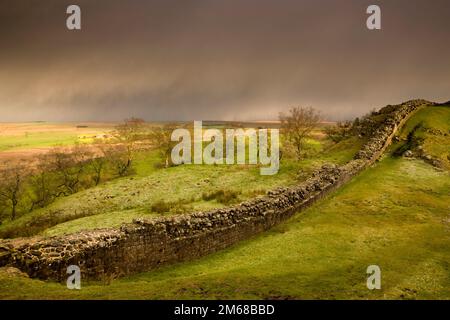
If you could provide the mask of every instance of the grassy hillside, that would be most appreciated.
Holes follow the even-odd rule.
[[[415,116],[410,120],[404,128],[399,136],[402,141],[396,145],[398,146],[403,144],[408,138],[408,136],[411,132],[410,141],[411,145],[407,146],[414,151],[421,147],[424,154],[432,156],[433,159],[437,159],[445,169],[450,169],[450,106],[441,106],[439,107],[431,107],[419,110]]]
[[[141,153],[135,163],[136,175],[111,181],[60,199],[45,208],[34,211],[15,220],[0,226],[0,236],[16,235],[32,235],[40,232],[45,235],[55,235],[76,232],[80,230],[118,226],[125,222],[131,222],[133,218],[163,215],[205,210],[224,206],[254,197],[276,187],[295,183],[307,177],[311,171],[326,162],[343,163],[351,159],[363,142],[358,139],[351,139],[330,147],[328,143],[323,140],[310,140],[310,149],[317,153],[314,157],[299,161],[287,157],[283,159],[278,174],[274,176],[261,176],[257,166],[239,165],[185,165],[164,169],[155,169],[155,165],[159,160],[155,152]],[[235,196],[225,202],[208,196],[216,192],[224,192]]]
[[[0,271],[0,298],[102,298],[113,299],[214,298],[230,299],[235,298],[300,298],[368,298],[372,299],[393,298],[450,298],[450,218],[449,214],[450,192],[450,180],[447,172],[439,172],[422,161],[386,158],[379,164],[363,173],[331,197],[268,232],[228,249],[196,261],[167,267],[160,270],[113,281],[108,285],[99,283],[85,284],[79,292],[67,290],[64,285],[25,278]],[[382,290],[370,291],[365,287],[366,267],[372,264],[379,265],[382,271]]]
[[[61,284],[30,279],[6,269],[0,270],[0,298],[91,299],[259,299],[450,299],[450,176],[448,171],[437,169],[422,160],[394,157],[388,154],[379,163],[365,171],[332,195],[289,220],[266,232],[230,248],[195,261],[170,266],[154,271],[102,283],[82,283],[81,291],[71,291]],[[417,121],[426,121],[430,127],[438,126],[435,122],[447,117],[450,109],[432,108],[424,109],[411,118],[401,135],[406,135],[414,128]],[[366,267],[373,264],[380,266],[382,274],[382,289],[371,291],[366,288]],[[424,147],[429,142],[429,153],[433,152],[435,139],[425,135]],[[449,130],[450,126],[444,121],[440,130]],[[448,146],[450,140],[444,139],[438,143]],[[401,141],[390,150],[401,146],[406,141]]]

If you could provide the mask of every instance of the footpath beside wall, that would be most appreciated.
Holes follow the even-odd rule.
[[[423,100],[414,100],[395,106],[387,106],[377,113],[386,116],[373,135],[358,153],[353,160],[342,166],[326,165],[316,172],[306,181],[294,187],[277,189],[262,197],[228,208],[149,220],[136,220],[117,229],[103,229],[34,241],[26,239],[0,241],[0,266],[15,266],[33,277],[63,281],[67,278],[66,270],[69,265],[79,265],[84,279],[97,279],[117,277],[150,270],[167,264],[194,259],[222,249],[261,232],[267,230],[324,197],[344,184],[357,174],[375,162],[383,153],[398,130],[414,112],[421,107],[434,104]]]

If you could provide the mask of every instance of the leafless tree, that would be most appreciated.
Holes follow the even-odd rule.
[[[17,209],[19,204],[23,197],[24,189],[24,183],[29,171],[27,169],[26,164],[21,160],[16,161],[12,161],[4,165],[4,168],[0,172],[0,200],[3,204],[3,207],[9,208],[11,220],[15,220],[17,216]]]
[[[100,182],[102,179],[103,174],[107,166],[108,161],[109,161],[107,157],[107,151],[109,147],[109,144],[103,141],[97,141],[94,143],[96,146],[94,158],[90,161],[91,172],[92,170],[94,183],[97,186]]]
[[[30,191],[29,195],[31,203],[30,210],[31,211],[37,207],[42,208],[54,201],[55,195],[55,180],[52,174],[50,164],[50,156],[47,154],[43,154],[38,157],[38,161],[35,167],[33,174],[29,180],[29,187]]]
[[[58,191],[56,196],[72,194],[79,190],[81,177],[86,168],[88,161],[93,155],[87,146],[81,145],[78,144],[71,148],[64,148],[62,147],[56,148],[49,153],[51,169],[57,174],[60,181],[57,187]]]
[[[113,169],[118,176],[125,176],[131,173],[131,164],[128,152],[128,149],[124,145],[120,144],[106,144],[104,148],[105,159],[110,163]]]
[[[122,148],[113,148],[114,154],[116,159],[120,152],[121,157],[124,156],[126,160],[123,167],[120,171],[122,173],[121,175],[125,174],[131,166],[137,147],[137,142],[142,139],[145,138],[146,128],[147,127],[144,120],[137,118],[131,118],[125,120],[122,124],[118,125],[112,133],[112,139],[114,143],[123,146]]]
[[[280,113],[279,118],[281,122],[281,127],[285,135],[287,140],[294,146],[297,156],[300,160],[302,150],[304,146],[305,140],[307,138],[311,135],[311,133],[318,125],[321,119],[320,113],[311,107],[306,108],[302,107],[294,107],[290,109],[288,114]]]
[[[100,182],[102,179],[103,172],[106,166],[107,161],[105,157],[97,157],[93,159],[92,159],[90,164],[94,175],[93,174],[93,178],[95,186],[97,186]]]
[[[173,147],[176,142],[171,141],[171,137],[172,133],[175,129],[179,128],[180,126],[174,123],[169,123],[162,126],[156,126],[151,128],[149,136],[150,142],[153,147],[158,150],[166,168],[171,165],[171,152]]]

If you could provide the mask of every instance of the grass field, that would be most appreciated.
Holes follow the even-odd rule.
[[[198,260],[165,267],[157,270],[107,282],[82,282],[82,290],[70,291],[62,284],[31,279],[7,269],[0,269],[0,299],[247,299],[450,299],[450,176],[447,170],[437,169],[421,160],[391,156],[403,141],[392,146],[379,163],[363,172],[349,183],[330,196],[269,231],[247,240],[227,249]],[[113,207],[132,197],[122,188],[131,187],[142,190],[142,183],[157,184],[150,194],[136,196],[136,204],[141,202],[147,209],[154,199],[166,198],[168,194],[175,199],[197,197],[203,189],[235,188],[241,192],[240,199],[255,195],[244,191],[290,184],[300,163],[286,163],[275,180],[257,175],[257,168],[186,166],[154,171],[144,162],[135,177],[111,182],[86,192],[74,195],[66,210],[77,203],[87,203],[91,196],[117,192],[111,202]],[[137,206],[133,208],[122,208],[67,222],[46,230],[45,234],[59,234],[110,223],[115,224],[137,215],[155,213],[135,211]],[[423,121],[428,127],[437,128],[444,133],[450,129],[450,108],[425,108],[411,118],[399,136],[406,137],[416,123]],[[353,156],[352,146],[359,148],[355,142],[347,141],[345,145],[337,145],[311,160],[305,160],[302,168],[324,161],[344,162]],[[425,130],[414,133],[422,135],[424,148],[434,157],[447,156],[450,149],[450,139],[435,139],[438,134]],[[381,267],[382,289],[370,291],[366,286],[366,267],[374,264]],[[196,207],[221,204],[198,200],[187,204]],[[177,181],[185,181],[182,189]]]
[[[41,148],[43,149],[57,145],[70,145],[79,142],[88,142],[98,135],[104,134],[113,129],[115,123],[58,123],[34,122],[32,123],[0,123],[0,151],[16,152],[21,151],[32,150]]]
[[[254,197],[279,186],[290,185],[306,178],[312,170],[326,163],[343,163],[349,160],[361,146],[362,139],[351,139],[336,145],[331,145],[323,140],[309,140],[309,147],[316,156],[299,161],[289,158],[282,160],[279,172],[274,176],[261,176],[257,166],[245,165],[185,165],[164,169],[156,169],[154,165],[160,161],[156,152],[152,151],[139,154],[134,163],[136,172],[134,176],[116,179],[60,199],[45,208],[36,210],[13,221],[6,222],[0,226],[0,234],[8,234],[10,230],[22,230],[29,235],[38,232],[44,235],[58,235],[96,228],[115,227],[139,217],[147,217],[206,210],[236,203]],[[221,203],[213,199],[205,201],[202,193],[210,193],[218,191],[232,192],[238,195],[232,203]],[[170,210],[155,211],[156,207],[162,200]]]
[[[447,172],[439,172],[421,161],[386,158],[379,164],[363,173],[331,197],[267,232],[231,248],[195,261],[167,267],[163,269],[113,281],[109,284],[95,283],[86,284],[77,292],[67,290],[64,285],[25,278],[9,274],[5,271],[0,272],[0,298],[94,299],[98,298],[115,299],[213,299],[266,298],[331,299],[342,298],[383,299],[450,298],[450,180]],[[373,263],[379,265],[382,271],[382,290],[369,291],[365,286],[366,268]]]
[[[426,153],[431,155],[440,160],[446,169],[450,169],[450,107],[440,107],[426,108],[418,111],[416,115],[406,125],[400,136],[401,138],[406,139],[407,135],[413,128],[419,124],[423,125],[414,133],[415,139],[419,141]]]

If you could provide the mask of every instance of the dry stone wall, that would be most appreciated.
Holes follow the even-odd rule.
[[[67,278],[66,270],[69,265],[79,265],[84,279],[97,279],[117,277],[154,269],[167,264],[194,259],[222,249],[266,230],[287,219],[297,212],[307,207],[347,182],[354,176],[378,159],[390,143],[398,128],[402,126],[411,114],[419,108],[432,103],[422,100],[414,100],[395,106],[388,106],[378,112],[386,115],[384,121],[380,123],[375,133],[358,153],[353,160],[342,166],[326,165],[316,172],[306,181],[294,187],[282,188],[271,191],[265,196],[228,208],[149,220],[138,219],[117,229],[104,229],[38,240],[25,239],[0,241],[0,266],[15,266],[33,277],[63,281]]]

